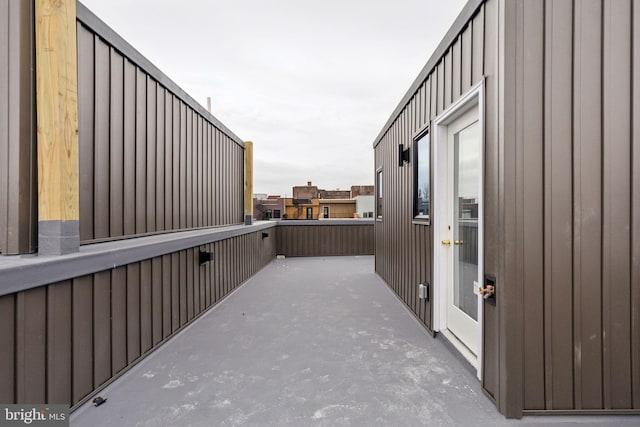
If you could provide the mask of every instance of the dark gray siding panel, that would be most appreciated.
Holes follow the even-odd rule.
[[[152,326],[152,345],[155,346],[162,340],[163,316],[163,279],[162,275],[163,257],[153,258],[151,265],[151,282],[152,286],[151,295],[152,318],[151,322]]]
[[[33,3],[19,0],[8,0],[0,4],[0,172],[0,232],[0,254],[14,254],[34,252],[36,247],[37,233],[36,229],[37,221],[36,197],[37,177],[35,95],[35,72]]]
[[[72,362],[73,369],[72,376],[72,398],[71,402],[77,402],[92,391],[94,387],[93,378],[93,317],[92,308],[93,297],[92,293],[93,289],[93,276],[85,276],[73,280],[72,287]]]
[[[600,287],[602,270],[602,247],[592,243],[602,241],[602,152],[601,148],[602,122],[601,118],[602,92],[602,3],[598,1],[576,2],[576,24],[574,40],[575,75],[574,88],[575,97],[574,104],[574,175],[579,179],[574,179],[574,265],[574,281],[579,286],[574,286],[575,316],[575,346],[582,350],[575,353],[575,393],[576,407],[582,409],[596,409],[601,407],[603,398],[602,377],[601,291]]]
[[[375,223],[375,241],[376,271],[429,329],[432,324],[432,308],[430,303],[417,298],[417,288],[420,283],[433,283],[432,270],[433,262],[431,251],[433,246],[431,226],[427,223],[413,223],[413,210],[414,164],[410,162],[399,168],[397,162],[397,146],[401,144],[411,149],[417,132],[428,127],[434,119],[471,87],[483,79],[483,63],[486,43],[495,43],[495,35],[485,42],[484,19],[484,7],[477,8],[471,1],[468,6],[476,13],[471,15],[472,21],[465,24],[460,34],[451,35],[451,46],[443,46],[442,57],[429,59],[434,65],[431,70],[423,69],[420,76],[424,79],[415,83],[405,97],[406,103],[389,122],[389,126],[383,130],[375,145],[375,169],[382,168],[384,196],[383,219]],[[487,101],[488,106],[495,105],[495,101]],[[433,157],[433,142],[431,146]]]
[[[455,23],[458,34],[447,33],[446,41],[410,89],[375,142],[375,167],[383,169],[385,194],[383,219],[375,224],[376,270],[426,325],[430,323],[415,302],[415,284],[421,279],[412,266],[420,264],[431,266],[431,239],[429,226],[411,225],[412,164],[397,167],[397,144],[411,146],[416,124],[424,127],[422,100],[431,110],[426,114],[432,121],[465,90],[485,77],[485,113],[484,272],[496,275],[500,289],[497,306],[484,305],[483,386],[504,414],[518,417],[523,411],[639,409],[640,403],[640,269],[638,237],[638,146],[637,56],[640,12],[632,0],[526,1],[504,2],[486,0],[467,23]]]
[[[162,309],[161,307],[162,315],[162,333],[161,340],[167,338],[172,332],[172,303],[174,296],[172,290],[172,280],[171,259],[171,255],[164,255],[162,258],[161,270],[162,280]]]
[[[159,85],[157,86],[156,103],[156,154],[155,197],[155,204],[156,226],[158,230],[165,230],[165,150],[166,139],[165,135],[165,90]]]
[[[632,262],[631,275],[632,312],[631,318],[632,364],[632,373],[633,405],[634,409],[640,409],[640,147],[640,130],[638,126],[640,122],[640,75],[640,7],[633,7],[633,14],[633,77],[632,109],[633,113],[632,121],[633,125],[632,147],[632,192],[631,199],[632,203],[631,246],[631,258]]]
[[[110,271],[106,271],[94,274],[93,301],[93,325],[94,367],[94,382],[95,386],[99,386],[111,377],[111,300],[111,276]]]
[[[146,216],[146,232],[156,232],[156,206],[155,202],[156,194],[156,163],[158,139],[156,131],[157,111],[157,87],[156,82],[151,79],[147,75],[146,82],[146,140],[145,144],[146,150],[146,204],[145,208]]]
[[[631,30],[632,0],[604,2],[603,74],[603,108],[604,112],[603,129],[604,142],[603,151],[603,292],[603,360],[605,368],[604,383],[604,408],[625,409],[631,407],[632,394],[631,385],[631,323],[630,266],[631,244],[630,225],[631,165],[630,160],[632,152],[631,125]]]
[[[46,337],[47,323],[46,319],[47,311],[47,290],[43,287],[26,291],[17,295],[15,324],[16,328],[16,382],[15,380],[17,398],[18,402],[39,402],[46,398]]]
[[[543,324],[544,304],[543,295],[538,286],[543,282],[544,266],[543,251],[544,240],[541,231],[543,227],[543,184],[543,130],[540,125],[543,119],[543,71],[539,65],[543,60],[544,3],[540,2],[530,2],[517,12],[517,25],[523,25],[526,36],[519,39],[516,48],[522,56],[522,65],[516,76],[516,84],[524,86],[518,97],[526,100],[515,114],[523,119],[522,138],[518,146],[517,169],[523,169],[524,178],[517,182],[517,199],[518,215],[523,215],[524,229],[519,237],[519,250],[523,256],[518,260],[525,272],[523,279],[523,296],[527,303],[523,308],[524,324],[524,335],[529,338],[524,341],[523,362],[523,380],[526,385],[523,391],[524,407],[532,409],[545,409],[544,372],[544,353],[540,351],[544,344],[544,330],[539,325]]]
[[[94,81],[94,35],[78,22],[77,27],[77,41],[78,51],[82,51],[86,60],[78,63],[78,91],[85,95],[78,98],[79,144],[79,157],[80,191],[79,198],[80,210],[84,216],[80,224],[80,240],[92,239],[94,235],[94,145]]]
[[[163,172],[164,184],[164,199],[163,206],[165,210],[164,219],[164,229],[172,229],[174,221],[173,216],[174,197],[173,194],[173,177],[174,173],[173,166],[173,105],[173,96],[167,91],[165,91],[165,105],[164,110],[165,116],[164,121],[165,125],[164,136],[165,138],[163,144],[165,151],[165,157],[164,155],[165,164]]]
[[[140,334],[141,330],[140,325],[141,312],[140,295],[140,263],[135,263],[127,266],[126,281],[126,309],[127,363],[130,364],[136,360],[140,355]]]
[[[573,405],[572,387],[573,381],[572,292],[572,194],[572,153],[572,36],[573,30],[571,2],[550,2],[546,7],[545,61],[545,170],[545,224],[544,228],[545,242],[545,364],[556,368],[545,371],[548,409],[570,409]]]
[[[498,145],[499,129],[499,109],[498,94],[499,87],[498,56],[498,6],[496,1],[486,3],[482,10],[474,20],[472,28],[476,29],[483,36],[482,47],[478,52],[482,52],[482,71],[486,77],[485,126],[485,149],[484,216],[485,220],[484,229],[484,273],[496,275],[498,282],[502,283],[500,275],[500,227],[501,221],[499,215],[499,149]],[[484,304],[483,346],[483,387],[496,401],[500,405],[500,390],[499,386],[501,361],[499,329],[500,325],[500,313],[497,306]],[[474,62],[478,59],[474,55]]]
[[[122,236],[124,232],[124,131],[124,58],[111,47],[110,54],[110,90],[111,94],[110,105],[110,175],[110,236]]]
[[[0,46],[0,145],[0,166],[3,171],[7,170],[9,166],[9,97],[9,53],[10,47],[16,42],[10,43],[9,38],[9,24],[10,20],[9,11],[9,2],[4,2],[0,7]],[[4,172],[0,176],[0,253],[6,253],[8,244],[7,222],[8,218],[9,195],[8,186],[8,174]]]
[[[277,253],[287,256],[336,256],[359,255],[372,255],[374,251],[373,242],[373,224],[337,225],[316,224],[310,225],[288,225],[286,221],[280,223],[277,228]],[[276,240],[275,229],[264,231],[270,235],[263,240]]]
[[[0,348],[0,384],[3,384],[0,388],[0,401],[9,404],[14,403],[16,399],[15,394],[15,319],[15,294],[0,297],[0,338],[4,344]]]
[[[153,334],[152,327],[153,323],[152,316],[152,289],[151,266],[151,260],[145,260],[140,263],[140,312],[141,310],[140,321],[141,353],[142,354],[146,353],[152,346]]]
[[[51,403],[63,404],[71,401],[72,343],[72,312],[68,309],[71,305],[72,291],[71,280],[48,286],[47,295],[47,395]]]
[[[127,313],[126,309],[127,287],[127,267],[121,267],[111,271],[111,310],[112,314],[111,335],[111,375],[114,376],[127,366]]]
[[[270,238],[262,239],[262,231],[253,232],[197,247],[58,283],[43,286],[0,297],[0,337],[4,345],[0,348],[0,401],[23,403],[63,403],[76,405],[92,395],[97,388],[105,385],[175,334],[178,330],[203,313],[276,257],[276,228],[270,228]],[[216,260],[203,266],[199,265],[199,252],[203,248],[216,254]],[[207,287],[219,285],[221,275],[226,278],[223,290],[215,298],[207,298]],[[177,286],[184,286],[182,296],[177,291]],[[179,326],[176,319],[183,319]]]
[[[632,64],[637,13],[632,1],[593,1],[575,2],[548,1],[543,3],[520,1],[513,3],[521,22],[513,23],[513,37],[520,41],[506,51],[505,62],[512,61],[515,79],[513,85],[505,87],[505,111],[517,110],[513,125],[505,113],[505,127],[514,126],[513,141],[519,163],[510,170],[505,157],[505,181],[517,181],[524,207],[515,211],[515,238],[506,237],[516,260],[513,287],[523,289],[523,320],[505,327],[515,335],[523,338],[523,410],[638,410],[637,396],[640,384],[637,373],[639,341],[638,333],[637,234],[637,135],[634,105],[637,93]],[[517,358],[517,354],[506,352],[506,358]],[[544,230],[542,245],[539,230]]]
[[[243,221],[244,167],[244,145],[236,136],[203,109],[138,53],[83,7],[78,7],[78,50],[81,162],[80,166],[83,179],[81,186],[81,241],[87,242],[218,225],[238,224]]]
[[[147,218],[146,182],[147,176],[147,145],[146,132],[147,128],[146,119],[147,114],[146,95],[146,75],[143,70],[136,67],[135,76],[135,117],[134,121],[135,125],[135,183],[130,183],[135,189],[135,230],[136,234],[142,234],[146,233]]]
[[[110,236],[110,160],[111,156],[110,141],[110,47],[100,39],[95,38],[94,69],[94,127],[93,131],[94,155],[93,163],[94,179],[94,186],[93,193],[94,201],[93,218],[95,239],[106,238]],[[80,132],[92,133],[90,129],[81,129]],[[83,96],[79,91],[79,97]]]
[[[123,208],[124,218],[124,235],[134,235],[136,232],[136,188],[135,184],[136,176],[136,81],[136,67],[126,59],[124,62],[124,153],[124,204]],[[84,217],[81,210],[81,223]]]

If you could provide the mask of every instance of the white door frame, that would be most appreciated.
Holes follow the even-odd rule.
[[[434,138],[434,178],[433,193],[434,207],[433,224],[434,238],[433,242],[434,264],[434,284],[433,325],[434,331],[445,332],[446,328],[447,285],[440,280],[447,263],[446,255],[442,251],[441,239],[450,238],[441,234],[442,219],[440,213],[440,207],[445,194],[441,194],[442,178],[441,154],[439,147],[448,140],[448,125],[474,106],[478,105],[478,118],[480,129],[480,140],[481,148],[479,193],[478,248],[478,283],[482,287],[484,274],[484,252],[484,170],[485,148],[484,80],[482,80],[436,118],[434,124],[435,129]],[[483,340],[482,335],[484,316],[482,298],[478,295],[478,351],[477,358],[465,347],[446,335],[476,369],[478,378],[481,379],[482,375]]]

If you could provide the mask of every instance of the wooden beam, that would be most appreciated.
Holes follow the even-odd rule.
[[[79,233],[75,231],[79,223],[79,164],[78,141],[77,74],[76,30],[76,0],[36,0],[36,61],[38,164],[38,190],[39,254],[59,254],[78,251]]]
[[[245,201],[244,205],[245,209],[245,225],[252,225],[253,205],[253,143],[248,141],[249,142],[245,142]]]

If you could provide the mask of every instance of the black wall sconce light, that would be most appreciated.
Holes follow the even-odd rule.
[[[269,237],[269,233],[263,232],[262,233],[262,239],[268,238]]]
[[[399,167],[403,167],[405,162],[409,164],[410,158],[410,148],[404,148],[404,144],[399,144],[398,147],[398,165]]]
[[[199,263],[201,266],[208,262],[212,261],[213,259],[213,252],[211,252],[200,250],[199,255]]]

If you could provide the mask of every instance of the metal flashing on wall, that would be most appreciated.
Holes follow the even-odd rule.
[[[165,234],[82,246],[79,252],[62,256],[41,256],[36,255],[17,257],[0,257],[0,296],[26,290],[44,285],[109,269],[183,250],[273,228],[277,223],[257,223],[251,226],[234,226]]]

